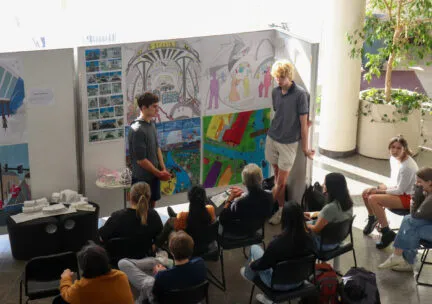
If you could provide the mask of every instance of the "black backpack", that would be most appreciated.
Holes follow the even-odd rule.
[[[303,195],[301,205],[304,211],[320,211],[324,206],[326,201],[326,197],[324,193],[323,194],[323,189],[319,182],[315,182],[314,184],[307,187]]]
[[[342,300],[344,304],[380,304],[380,298],[379,291],[377,286],[375,273],[368,271],[363,268],[356,268],[352,267],[342,278],[343,283],[341,290]]]

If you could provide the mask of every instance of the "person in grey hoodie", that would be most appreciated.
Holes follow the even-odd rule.
[[[411,202],[410,215],[405,216],[401,224],[400,229],[396,237],[394,244],[395,249],[391,256],[383,263],[379,265],[380,270],[390,268],[397,271],[412,271],[412,266],[416,260],[417,250],[421,239],[427,240],[432,242],[432,167],[425,167],[416,172],[416,183],[414,196]]]

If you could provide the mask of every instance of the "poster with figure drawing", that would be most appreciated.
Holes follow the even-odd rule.
[[[273,87],[273,81],[271,75],[271,67],[274,61],[275,49],[272,40],[273,32],[257,32],[249,33],[211,37],[206,37],[201,40],[201,53],[207,55],[202,58],[203,73],[201,78],[202,104],[205,115],[223,114],[271,107],[271,91]]]
[[[25,96],[24,79],[22,78],[23,70],[22,64],[19,60],[13,59],[4,59],[0,58],[0,104],[1,122],[2,130],[0,130],[0,164],[4,172],[2,175],[3,191],[0,195],[0,210],[4,207],[18,203],[30,198],[30,193],[26,178],[29,178],[29,161],[27,131],[27,114],[25,104]],[[20,170],[16,170],[11,168],[20,168]],[[5,170],[7,166],[10,170]]]
[[[270,172],[270,168],[268,163],[265,159],[264,153],[266,133],[270,125],[270,108],[257,110],[203,117],[203,183],[204,187],[208,188],[228,185],[242,182],[241,176],[241,172],[244,166],[249,163],[254,163],[261,167],[265,178],[269,176]]]
[[[176,40],[149,42],[145,43],[128,45],[125,49],[124,62],[125,67],[127,98],[127,121],[129,125],[139,114],[138,108],[136,102],[136,97],[144,92],[149,91],[159,96],[159,115],[156,120],[157,123],[169,121],[199,117],[201,114],[201,107],[199,81],[201,73],[201,64],[200,55],[195,46],[195,40]]]

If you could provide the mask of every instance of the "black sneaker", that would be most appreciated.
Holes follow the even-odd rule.
[[[368,218],[368,221],[366,226],[364,227],[363,232],[364,235],[369,235],[374,229],[378,222],[378,220],[375,216],[372,218]]]
[[[389,246],[394,240],[396,236],[396,234],[394,231],[390,230],[387,232],[382,234],[381,240],[380,242],[376,244],[376,248],[379,249],[383,249]]]
[[[170,207],[168,205],[167,210],[167,212],[170,218],[171,217],[175,217],[173,218],[177,217],[177,213]]]

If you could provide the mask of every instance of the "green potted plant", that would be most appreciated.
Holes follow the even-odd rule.
[[[416,154],[418,147],[423,142],[421,121],[423,115],[430,111],[424,107],[430,99],[425,95],[402,89],[392,89],[392,70],[402,64],[411,66],[419,62],[427,65],[431,64],[432,44],[432,0],[369,0],[366,11],[366,16],[363,28],[347,35],[348,42],[352,45],[351,57],[365,56],[366,60],[364,78],[370,82],[373,76],[380,77],[382,67],[386,65],[385,78],[385,89],[379,89],[375,88],[360,92],[359,119],[357,142],[358,153],[370,157],[383,159],[388,157],[388,152],[385,143],[393,136],[401,134],[407,139]],[[381,46],[374,52],[369,52],[364,49],[379,41]]]

